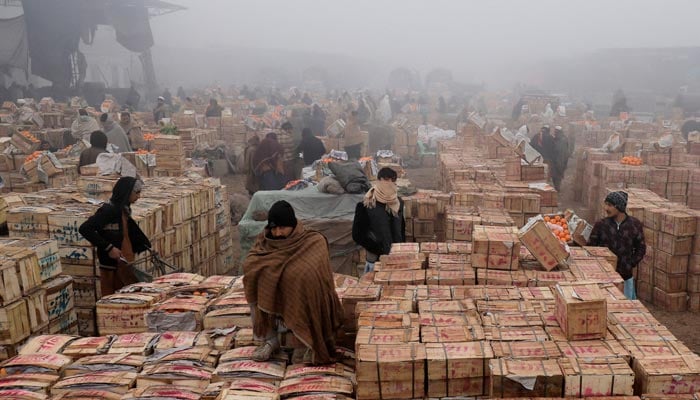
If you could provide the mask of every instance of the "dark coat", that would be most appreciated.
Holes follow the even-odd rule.
[[[303,137],[300,143],[297,151],[303,153],[303,157],[304,163],[307,167],[315,161],[320,159],[326,152],[325,146],[321,140],[314,136],[310,136],[306,137]]]
[[[126,179],[122,177],[115,187],[110,202],[103,205],[89,218],[80,226],[79,231],[81,235],[97,248],[97,252],[100,264],[107,266],[118,266],[118,260],[113,259],[108,255],[110,248],[115,247],[121,249],[123,238],[122,212],[126,209],[128,214],[127,221],[129,236],[134,254],[143,252],[152,247],[151,243],[130,215],[128,207],[128,199],[134,186],[135,178]]]
[[[360,201],[356,206],[355,214],[353,222],[352,233],[353,240],[367,251],[377,255],[389,254],[392,243],[398,243],[405,242],[405,222],[403,214],[403,201],[400,200],[401,204],[399,211],[398,216],[392,216],[386,209],[386,205],[379,202],[376,203],[376,207],[369,209]]]

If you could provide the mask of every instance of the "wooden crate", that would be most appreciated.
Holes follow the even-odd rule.
[[[88,386],[94,389],[101,389],[112,393],[123,394],[127,392],[134,384],[137,377],[137,373],[131,372],[118,372],[97,372],[74,376],[62,379],[51,388],[51,392],[54,396],[59,395],[64,395],[74,390]]]
[[[489,367],[491,371],[491,385],[489,395],[493,398],[520,397],[561,397],[564,386],[563,374],[556,360],[527,360],[505,359],[495,359],[489,361]]]
[[[433,343],[426,344],[427,372],[427,397],[472,396],[484,395],[488,389],[488,378],[489,374],[488,361],[495,356],[488,341],[480,341],[476,342],[448,343],[447,344]]]
[[[48,327],[49,321],[47,298],[47,293],[45,289],[40,288],[35,290],[31,293],[24,297],[27,304],[31,332],[34,333],[39,332]]]
[[[685,355],[661,357],[649,357],[641,359],[635,359],[632,365],[635,375],[635,393],[691,394],[696,392],[700,386],[700,357],[694,354],[690,353]]]
[[[408,285],[425,284],[426,274],[426,270],[408,270],[404,271],[386,271],[376,272],[374,279],[374,284],[393,285]]]
[[[622,396],[632,396],[635,375],[627,362],[621,358],[574,358],[566,357],[558,360],[564,376],[564,397]]]
[[[687,292],[675,293],[669,293],[657,287],[653,287],[653,304],[667,311],[674,312],[679,312],[686,311],[688,306],[687,297]]]
[[[49,239],[48,217],[52,210],[46,207],[37,207],[24,206],[11,208],[7,212],[7,223],[10,236],[16,238]]]
[[[97,302],[96,307],[97,324],[98,330],[102,335],[144,332],[148,330],[144,314],[151,310],[152,306],[163,297],[161,293],[142,293],[119,293],[103,297]]]
[[[453,343],[485,340],[485,333],[483,327],[479,326],[421,326],[421,342],[426,343]]]
[[[548,340],[549,336],[542,326],[529,326],[525,327],[511,326],[489,326],[484,327],[485,339],[493,341],[527,341],[527,342]]]
[[[75,304],[74,300],[73,279],[71,276],[67,276],[63,275],[49,280],[42,285],[42,289],[46,290],[46,295],[48,314],[50,320],[57,318],[70,311],[74,308]]]
[[[620,358],[629,362],[631,357],[628,351],[616,340],[588,340],[584,341],[555,342],[564,357],[573,358]]]
[[[74,291],[74,300],[76,307],[84,307],[82,308],[94,307],[98,299],[102,298],[101,291],[101,286],[99,278],[85,277],[74,276],[74,281],[73,285]]]
[[[517,270],[519,266],[518,261],[520,250],[520,241],[517,236],[515,228],[508,227],[488,226],[478,225],[474,227],[473,237],[472,264],[474,268],[485,268],[505,270]]]
[[[474,269],[470,267],[463,267],[463,270],[448,270],[438,269],[440,270],[430,269],[426,271],[426,284],[431,285],[474,285],[476,282]]]
[[[424,397],[425,391],[426,352],[425,345],[420,343],[411,343],[399,345],[362,345],[358,347],[356,378],[358,383],[357,390],[357,400],[382,399],[411,399]]]
[[[96,336],[98,333],[96,322],[96,313],[94,307],[77,307],[75,308],[78,319],[78,331],[81,336]]]
[[[19,281],[19,285],[23,295],[31,293],[34,289],[39,288],[42,283],[38,257],[34,251],[25,248],[4,246],[0,247],[0,262],[11,262],[15,264],[16,277]]]
[[[209,301],[206,297],[198,296],[185,296],[180,298],[170,298],[154,305],[152,309],[145,314],[145,321],[150,331],[162,332],[168,330],[202,330],[202,324],[205,310]]]
[[[35,251],[39,260],[40,272],[42,282],[62,274],[62,269],[58,254],[58,245],[56,241],[52,240],[13,239],[0,240],[0,245],[29,248]]]
[[[0,261],[0,306],[7,305],[21,298],[22,296],[22,292],[20,288],[20,281],[17,276],[15,262],[8,260],[6,261]]]
[[[561,283],[556,286],[554,291],[556,303],[556,317],[568,340],[583,340],[604,338],[607,331],[607,309],[605,297],[596,284],[574,283]]]
[[[21,299],[17,301],[0,308],[0,345],[14,345],[26,338],[31,334],[31,327],[29,322],[29,318],[26,299]]]
[[[79,335],[78,322],[77,314],[75,309],[71,309],[58,317],[50,320],[48,329],[48,333],[52,335],[60,334],[69,335]]]
[[[555,342],[546,340],[544,341],[494,341],[490,342],[495,358],[531,359],[556,359],[561,357],[562,355]]]
[[[522,242],[547,271],[549,271],[560,265],[566,266],[569,255],[563,244],[552,232],[541,217],[530,219],[524,227],[519,232],[518,236]]]

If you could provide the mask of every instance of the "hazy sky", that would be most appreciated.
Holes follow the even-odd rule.
[[[529,63],[546,58],[558,58],[607,47],[700,46],[700,0],[393,0],[168,0],[189,9],[153,19],[152,26],[157,44],[190,47],[251,47],[340,53],[366,59],[386,68],[403,65],[423,70],[439,66],[451,67],[457,76],[479,80],[481,75],[494,69],[507,70],[520,61]]]

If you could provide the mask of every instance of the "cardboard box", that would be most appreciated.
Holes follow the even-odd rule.
[[[584,340],[605,338],[607,330],[607,306],[605,297],[596,284],[578,283],[562,283],[555,286],[554,291],[556,306],[555,316],[568,340]]]
[[[405,399],[420,398],[424,396],[425,386],[425,368],[426,352],[425,345],[421,343],[412,343],[397,345],[359,345],[357,353],[357,365],[356,378],[358,383],[357,388],[357,400],[392,399]]]
[[[700,386],[700,357],[694,354],[684,354],[684,355],[660,357],[651,357],[635,359],[632,365],[635,375],[635,393],[691,394],[697,391]]]
[[[427,373],[427,391],[428,397],[465,396],[477,396],[484,395],[488,389],[486,377],[490,375],[487,362],[495,356],[488,341],[478,342],[444,343],[426,343]]]
[[[520,250],[520,242],[518,239],[516,227],[504,227],[475,225],[473,235],[472,266],[475,268],[485,268],[505,270],[517,270]]]
[[[635,374],[623,358],[563,358],[558,360],[564,376],[564,397],[618,396],[632,396]]]
[[[560,265],[566,266],[569,255],[568,251],[564,244],[553,234],[541,216],[529,220],[524,227],[520,229],[518,236],[520,240],[541,264],[545,269],[549,271]]]
[[[561,396],[564,386],[563,374],[556,360],[523,360],[502,358],[490,360],[489,365],[491,372],[491,386],[489,394],[490,398],[531,397],[557,397]]]

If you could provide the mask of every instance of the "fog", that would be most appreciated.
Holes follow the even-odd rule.
[[[308,56],[310,65],[333,55],[350,58],[370,71],[368,84],[381,84],[390,69],[402,66],[424,73],[435,67],[451,68],[455,78],[467,82],[509,85],[539,71],[548,61],[577,57],[597,49],[618,48],[699,46],[700,26],[697,22],[700,0],[532,0],[403,0],[399,1],[363,0],[265,0],[249,1],[227,0],[169,0],[188,9],[152,19],[152,26],[157,48],[232,51],[243,48],[301,52],[301,63]],[[287,59],[282,52],[279,58],[266,56],[264,68],[284,68]],[[159,64],[156,58],[158,69],[167,69],[173,63]],[[199,61],[206,64],[217,63],[216,59]],[[177,75],[169,75],[168,80],[174,80]]]

